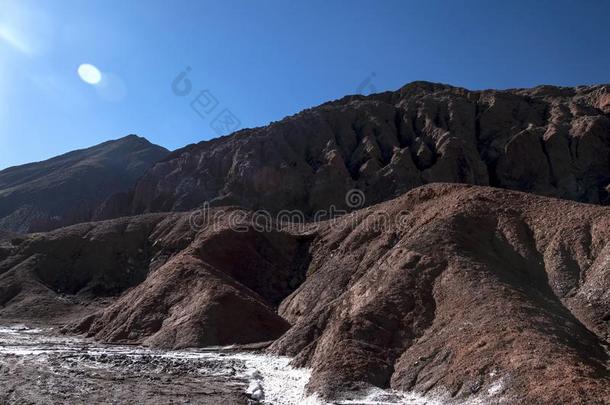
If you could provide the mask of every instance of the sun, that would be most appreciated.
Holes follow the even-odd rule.
[[[78,68],[78,74],[83,81],[89,84],[93,84],[94,85],[99,83],[102,79],[102,75],[99,69],[95,66],[91,64],[81,64]]]

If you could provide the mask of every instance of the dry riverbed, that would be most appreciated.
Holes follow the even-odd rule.
[[[307,371],[291,369],[288,365],[289,359],[272,357],[254,353],[239,353],[226,350],[174,351],[160,351],[140,347],[103,345],[85,339],[63,336],[50,329],[31,329],[21,325],[0,328],[0,404],[65,404],[93,403],[142,404],[146,403],[163,404],[193,403],[198,404],[240,404],[257,403],[252,397],[271,403],[284,404],[297,403],[303,392],[308,376]]]
[[[22,325],[0,326],[0,405],[9,404],[218,404],[317,405],[326,403],[314,397],[306,396],[305,387],[310,377],[309,370],[291,368],[289,358],[266,355],[255,351],[245,352],[230,348],[216,348],[176,351],[156,350],[139,346],[104,345],[88,339],[65,336],[50,328],[33,328]],[[374,390],[348,397],[333,404],[387,404],[438,405],[439,402],[414,395],[382,390]]]

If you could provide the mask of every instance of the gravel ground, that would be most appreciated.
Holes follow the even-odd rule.
[[[88,341],[55,335],[51,332],[20,327],[0,328],[0,404],[183,404],[246,404],[250,402],[245,393],[248,386],[248,370],[244,361],[227,358],[227,354],[216,352],[193,354],[188,352],[172,353],[157,351],[136,347],[100,346]]]

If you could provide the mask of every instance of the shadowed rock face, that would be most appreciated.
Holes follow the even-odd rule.
[[[143,343],[167,348],[257,342],[277,339],[269,351],[296,357],[294,364],[313,368],[309,389],[328,397],[368,384],[429,393],[442,392],[448,398],[547,404],[604,404],[610,396],[610,375],[605,347],[610,341],[610,279],[607,272],[610,259],[610,213],[608,208],[478,186],[438,184],[418,188],[399,198],[349,214],[335,221],[258,233],[242,215],[238,224],[227,219],[233,209],[214,209],[211,221],[199,231],[193,230],[188,214],[153,214],[76,226],[5,242],[0,252],[1,317],[28,315],[39,320],[49,306],[63,305],[64,314],[77,313],[82,318],[69,328],[106,341]],[[78,307],[65,302],[101,298],[109,299],[108,306]]]
[[[0,242],[0,303],[3,307],[3,316],[16,319],[23,318],[44,321],[59,318],[80,308],[79,303],[87,304],[99,297],[113,297],[129,288],[142,282],[147,276],[152,248],[147,237],[164,216],[160,214],[151,214],[123,220],[80,224],[46,233],[18,236]]]
[[[431,182],[456,182],[505,188],[585,202],[608,204],[610,180],[610,86],[563,88],[544,86],[529,89],[472,91],[439,84],[414,82],[396,91],[367,96],[351,96],[307,110],[266,127],[244,130],[229,136],[185,147],[155,165],[137,184],[128,212],[135,213],[192,209],[207,201],[215,205],[235,204],[252,209],[264,208],[273,211],[298,208],[308,214],[328,207],[347,208],[344,199],[347,190],[357,188],[365,192],[367,205],[391,199],[415,187]]]
[[[308,238],[280,232],[234,232],[222,221],[198,234],[192,228],[187,214],[150,214],[100,222],[80,224],[50,232],[18,237],[0,243],[0,317],[7,319],[30,319],[43,322],[62,323],[77,320],[75,329],[105,341],[118,342],[133,342],[172,348],[209,346],[268,341],[278,338],[290,325],[276,313],[277,305],[303,281],[307,268]]]
[[[115,212],[113,208],[120,196],[116,196],[109,200],[115,194],[128,192],[134,185],[137,179],[158,160],[166,156],[168,151],[161,147],[152,144],[143,138],[132,135],[114,141],[110,141],[87,149],[75,151],[46,161],[9,168],[0,172],[0,229],[23,233],[49,230],[68,225],[99,218],[98,211],[105,211],[104,217],[114,216]]]

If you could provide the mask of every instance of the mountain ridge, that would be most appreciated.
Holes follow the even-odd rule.
[[[168,153],[164,148],[152,144],[145,139],[132,134],[116,140],[107,141],[89,148],[72,151],[47,160],[13,167],[0,171],[0,228],[21,233],[46,230],[92,219],[95,211],[99,205],[116,193],[129,190],[140,176],[155,162]]]
[[[249,209],[266,209],[273,212],[283,209],[298,209],[308,214],[331,206],[346,208],[344,197],[349,189],[363,190],[368,205],[396,197],[409,189],[432,182],[456,182],[494,186],[585,202],[607,204],[610,200],[610,143],[605,135],[610,129],[610,85],[567,87],[539,86],[531,89],[485,90],[472,91],[462,88],[426,82],[413,82],[396,91],[363,96],[348,96],[313,107],[263,127],[241,130],[231,135],[190,145],[175,151],[154,165],[136,184],[131,201],[123,210],[124,214],[192,209],[206,202],[215,205],[237,204]]]

